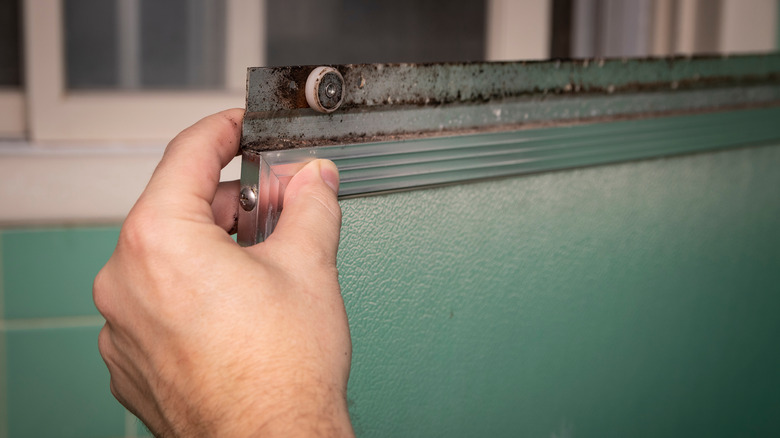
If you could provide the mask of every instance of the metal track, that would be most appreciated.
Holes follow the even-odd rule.
[[[247,110],[243,131],[242,208],[239,214],[239,243],[249,245],[263,240],[273,229],[283,206],[284,186],[300,167],[313,158],[329,158],[338,165],[342,180],[340,193],[342,197],[512,175],[780,141],[780,109],[770,107],[780,102],[780,55],[719,58],[657,60],[440,65],[414,66],[340,66],[346,89],[344,106],[332,114],[319,114],[302,106],[290,81],[300,81],[308,67],[249,70]],[[378,99],[410,74],[419,79],[398,84],[398,93],[383,101]],[[387,71],[386,82],[372,89],[369,84],[380,79],[366,71]],[[493,71],[493,82],[473,72]],[[594,65],[602,69],[600,74],[589,71]],[[285,95],[277,90],[287,84]]]
[[[380,64],[332,66],[344,76],[344,99],[339,109],[331,114],[318,113],[308,107],[304,91],[308,75],[316,66],[268,68],[252,68],[248,70],[246,115],[243,127],[242,147],[246,150],[260,151],[389,140],[427,135],[449,135],[475,129],[513,129],[530,123],[583,121],[599,119],[709,109],[732,105],[760,104],[780,99],[780,55],[758,56],[530,62],[446,64]]]

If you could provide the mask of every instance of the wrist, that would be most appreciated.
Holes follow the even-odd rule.
[[[245,430],[246,434],[228,434],[224,436],[279,437],[354,437],[346,401],[346,396],[343,391],[327,389],[320,386],[308,386],[306,387],[288,387],[284,389],[285,394],[276,395],[270,399],[274,400],[274,405],[256,413],[250,413],[246,415],[255,415],[255,421],[244,421],[248,418],[239,418],[239,422],[248,425],[254,423],[252,430]]]
[[[271,385],[266,384],[261,387],[253,387],[247,384],[241,391],[234,389],[220,391],[217,396],[206,397],[211,403],[201,404],[184,424],[188,424],[192,429],[189,433],[181,430],[171,436],[188,436],[195,435],[213,437],[354,437],[347,407],[345,390],[328,385],[298,382],[293,384],[278,381]]]

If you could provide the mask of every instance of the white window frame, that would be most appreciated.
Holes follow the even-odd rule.
[[[486,50],[485,57],[487,61],[536,60],[546,59],[550,57],[550,43],[552,0],[488,0],[486,5],[487,9]]]
[[[0,139],[5,138],[22,138],[25,134],[25,96],[22,89],[9,87],[0,89],[0,117]]]
[[[758,0],[748,7],[743,0],[722,0],[720,36],[720,50],[725,53],[756,52],[766,52],[780,49],[777,45],[778,24],[778,9],[780,5],[780,0]]]
[[[95,141],[130,142],[167,141],[183,128],[205,115],[227,108],[244,106],[246,67],[263,65],[265,58],[265,2],[254,0],[227,0],[226,71],[227,90],[221,91],[68,91],[65,82],[65,59],[63,15],[63,0],[23,0],[25,71],[28,137],[33,141]]]

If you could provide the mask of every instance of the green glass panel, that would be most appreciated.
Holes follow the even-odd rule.
[[[345,217],[338,263],[354,341],[354,361],[349,394],[350,410],[359,436],[716,436],[771,435],[780,425],[780,354],[775,346],[780,332],[780,232],[777,228],[780,206],[776,191],[780,184],[780,146],[768,146],[580,169],[341,201]],[[7,331],[9,436],[121,436],[124,432],[124,412],[109,394],[107,373],[96,351],[97,327]],[[80,315],[80,309],[91,308],[91,279],[113,250],[117,228],[3,232],[2,243],[7,315]],[[57,281],[37,278],[30,267],[38,263]],[[87,299],[71,309],[59,294]],[[45,313],[58,300],[69,312]],[[20,306],[18,291],[38,297]]]
[[[42,230],[7,230],[2,232],[2,262],[4,294],[4,317],[9,318],[29,318],[96,315],[97,311],[92,301],[92,284],[94,277],[110,256],[116,244],[118,233],[118,227]]]
[[[776,348],[780,330],[780,204],[780,146],[766,146],[549,173],[342,201],[344,220],[339,257],[340,276],[355,350],[349,390],[350,413],[360,437],[675,436],[770,436],[780,429],[780,349]]]

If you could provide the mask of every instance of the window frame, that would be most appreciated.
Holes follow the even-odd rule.
[[[3,116],[0,119],[0,139],[5,138],[19,139],[24,137],[26,128],[25,117],[25,92],[20,88],[15,88],[9,87],[0,89],[0,112]]]
[[[244,106],[246,66],[263,65],[265,58],[265,1],[241,0],[227,0],[226,71],[226,90],[206,91],[72,91],[67,89],[65,82],[65,57],[63,15],[63,0],[51,0],[44,8],[38,0],[23,0],[25,71],[28,137],[32,141],[100,141],[123,142],[169,140],[182,128],[205,115],[227,108]]]

